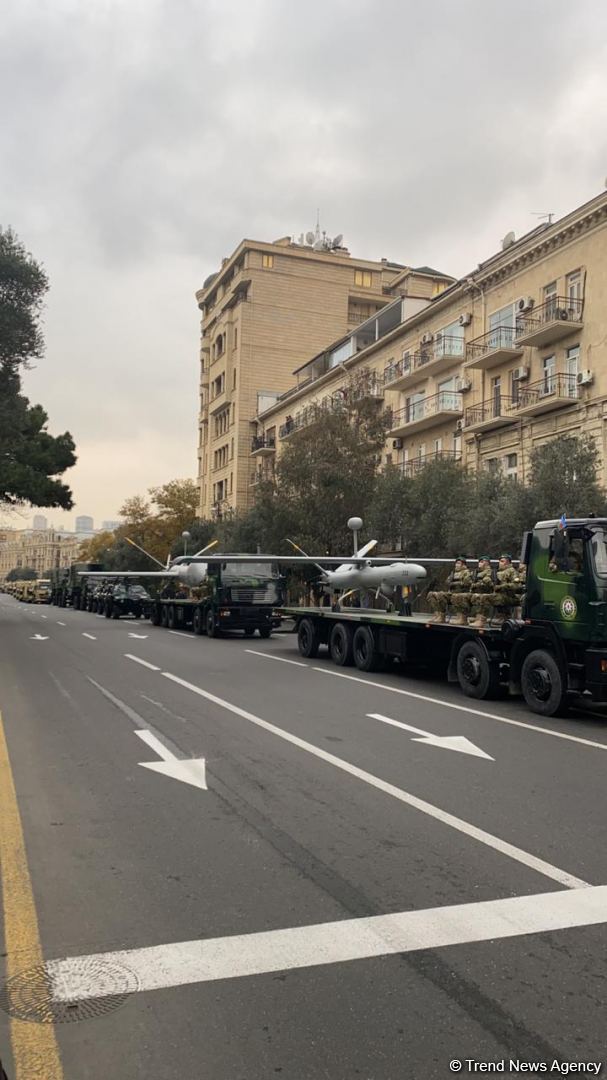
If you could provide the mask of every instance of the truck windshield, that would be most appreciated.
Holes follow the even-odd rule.
[[[223,564],[221,573],[224,583],[236,582],[240,583],[256,581],[264,581],[272,580],[277,575],[273,574],[271,564],[251,562],[237,563],[235,562]]]
[[[607,536],[603,528],[596,528],[592,530],[592,536],[590,544],[592,550],[595,568],[598,574],[607,577]]]

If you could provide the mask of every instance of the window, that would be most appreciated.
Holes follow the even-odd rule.
[[[566,295],[570,301],[580,301],[582,293],[582,272],[578,269],[568,274],[566,280]]]
[[[215,358],[219,357],[223,354],[225,346],[225,340],[224,335],[220,333],[215,340],[214,351]]]
[[[545,306],[545,314],[544,318],[547,320],[555,317],[557,302],[557,282],[554,281],[544,287],[543,292],[543,298]]]
[[[518,376],[518,369],[514,369],[509,372],[510,388],[510,394],[513,406],[519,403],[519,398],[520,382]]]
[[[362,270],[355,270],[355,285],[361,287],[370,288],[372,284],[372,276],[370,271]]]
[[[432,289],[432,295],[436,296],[443,292],[447,287],[447,282],[434,282]]]
[[[436,336],[434,353],[436,358],[444,356],[456,356],[460,357],[464,355],[464,327],[459,325],[459,321],[456,321],[442,328]]]
[[[236,349],[238,345],[238,327],[234,327],[234,338],[233,345],[234,349]]]
[[[262,256],[262,267],[268,269],[273,268],[274,264],[274,258],[273,254],[267,254],[263,253]]]
[[[433,451],[435,456],[440,456],[442,449],[442,438],[435,438],[433,444]]]
[[[235,389],[236,387],[236,371],[234,368],[233,372],[232,389]]]
[[[569,377],[566,379],[567,387],[567,395],[573,398],[577,398],[578,394],[577,376],[579,371],[579,363],[580,347],[577,345],[566,350],[566,375]]]
[[[516,315],[514,302],[492,312],[489,316],[489,329],[492,333],[488,344],[490,348],[497,348],[501,346],[510,346],[514,337],[514,329],[516,325]]]
[[[540,392],[540,396],[546,396],[554,393],[556,388],[556,360],[554,355],[543,358],[543,383]]]
[[[513,479],[517,479],[517,470],[518,458],[517,453],[510,453],[505,456],[504,463],[505,472],[507,476]]]
[[[494,412],[494,416],[499,416],[501,409],[501,376],[496,376],[491,379],[491,389]]]
[[[424,406],[425,394],[422,392],[418,392],[406,398],[406,421],[409,422],[422,418],[424,414]]]

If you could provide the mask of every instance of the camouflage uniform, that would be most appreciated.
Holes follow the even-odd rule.
[[[447,590],[428,593],[428,600],[431,610],[437,613],[437,621],[444,622],[448,606],[452,605],[454,611],[462,612],[463,608],[459,606],[461,597],[469,591],[472,576],[466,565],[465,559],[461,557],[455,560],[454,568],[447,578]]]
[[[478,567],[475,573],[471,590],[470,603],[471,613],[477,616],[477,622],[483,622],[490,615],[493,604],[493,595],[495,587],[494,577],[488,556],[484,556],[479,559]]]
[[[495,591],[492,600],[493,606],[499,609],[501,615],[511,615],[513,607],[518,603],[521,591],[519,574],[511,564],[511,556],[503,554],[500,558]]]

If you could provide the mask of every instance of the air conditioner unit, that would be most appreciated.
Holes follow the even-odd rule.
[[[403,448],[403,439],[401,438],[397,438],[392,440],[392,445],[393,449],[398,450],[404,449]]]
[[[577,373],[577,385],[588,385],[592,383],[594,378],[592,370],[585,370]]]
[[[471,324],[472,320],[472,313],[467,312],[460,314],[458,321],[460,326],[467,326]]]
[[[472,388],[472,380],[460,377],[455,380],[455,388],[456,392],[464,393],[470,391]]]
[[[529,367],[523,367],[516,368],[512,373],[513,379],[520,381],[527,379],[529,377],[530,371]]]
[[[564,308],[557,308],[554,312],[554,318],[561,321],[566,321],[570,318],[570,313],[568,309]]]
[[[534,305],[534,298],[529,296],[519,298],[516,302],[516,311],[519,313],[523,313],[532,309]]]
[[[463,430],[464,426],[464,422],[462,419],[458,419],[456,423],[456,431],[460,432]]]
[[[425,333],[421,338],[421,345],[427,345],[432,343],[434,337],[432,333]]]

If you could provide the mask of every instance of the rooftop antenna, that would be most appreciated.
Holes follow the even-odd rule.
[[[543,212],[531,212],[533,217],[535,216],[541,219],[547,219],[546,222],[550,226],[555,213],[554,211],[545,211]]]

